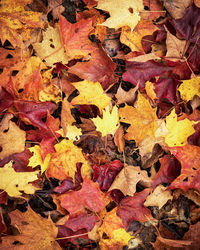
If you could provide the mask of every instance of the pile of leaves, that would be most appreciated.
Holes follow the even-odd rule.
[[[0,180],[0,249],[172,249],[199,249],[200,211],[200,57],[200,0],[193,0],[119,0],[63,0],[0,0]]]

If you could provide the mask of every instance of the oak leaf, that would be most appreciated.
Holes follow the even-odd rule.
[[[20,196],[23,194],[20,192],[23,192],[27,194],[32,194],[35,192],[35,188],[28,182],[32,182],[38,179],[37,175],[39,172],[40,171],[30,172],[15,172],[15,171],[12,167],[12,161],[11,161],[2,168],[0,168],[0,189],[2,189],[8,193],[8,195],[12,196]]]
[[[110,191],[114,189],[119,189],[125,196],[128,195],[133,196],[136,191],[136,187],[137,183],[139,183],[144,186],[146,187],[150,187],[151,185],[151,180],[148,176],[146,171],[145,170],[141,170],[140,167],[132,166],[125,166],[116,177],[114,181],[108,191]]]
[[[0,159],[2,159],[16,153],[21,153],[25,148],[26,133],[22,130],[13,122],[10,120],[14,117],[13,116],[12,114],[6,114],[0,124],[0,144],[1,150],[0,155]]]
[[[108,134],[114,134],[119,126],[118,109],[115,105],[110,113],[109,108],[109,106],[107,106],[103,112],[103,117],[101,118],[99,117],[91,119],[95,125],[96,126],[96,130],[102,133],[102,137],[106,136]]]
[[[130,0],[123,0],[119,2],[117,2],[114,0],[99,0],[96,8],[109,12],[110,16],[102,25],[104,25],[110,28],[113,28],[118,29],[124,26],[128,26],[133,30],[139,21],[140,19],[140,11],[144,10],[143,2],[142,0],[134,1],[134,2]]]
[[[156,119],[157,121],[156,109],[152,108],[150,104],[146,98],[141,94],[139,92],[137,102],[137,108],[135,108],[131,106],[126,105],[124,108],[120,108],[119,111],[120,121],[123,122],[131,124],[131,126],[127,129],[127,133],[125,136],[126,139],[130,140],[134,139],[138,145],[146,136],[154,137],[154,134],[157,128]]]
[[[195,123],[186,118],[182,120],[178,121],[177,120],[177,116],[175,112],[175,109],[173,109],[171,113],[166,118],[166,128],[167,128],[169,132],[165,137],[165,141],[168,145],[169,147],[178,146],[183,146],[187,144],[187,138],[195,132],[193,125]]]
[[[72,105],[80,104],[84,104],[91,105],[91,104],[95,105],[101,110],[108,106],[111,100],[111,99],[104,91],[100,83],[98,82],[93,82],[86,80],[83,81],[74,83],[71,84],[79,91],[79,95],[74,98],[71,102]]]
[[[101,191],[98,184],[88,179],[84,179],[82,186],[82,188],[78,191],[72,191],[67,193],[60,196],[61,206],[67,210],[70,214],[74,214],[80,212],[84,212],[85,208],[97,213],[102,211],[105,207],[106,206],[107,200],[104,195]]]
[[[73,144],[73,141],[64,139],[59,143],[55,144],[55,148],[56,152],[51,154],[51,156],[46,174],[49,177],[58,178],[56,179],[62,180],[67,179],[65,178],[70,177],[74,180],[77,169],[76,166],[78,162],[82,163],[81,173],[83,178],[86,177],[90,177],[91,172],[91,168],[88,162],[84,157],[82,153],[82,150]]]
[[[24,250],[28,249],[33,250],[37,249],[46,250],[46,249],[53,250],[61,250],[61,248],[57,242],[56,243],[56,238],[58,230],[54,223],[52,222],[51,218],[45,219],[40,216],[34,212],[29,206],[28,209],[24,214],[18,210],[14,211],[8,214],[11,218],[11,224],[19,230],[20,234],[13,236],[7,236],[2,238],[2,244],[0,244],[0,248],[3,247],[2,249],[19,249]],[[15,246],[15,242],[21,243]]]

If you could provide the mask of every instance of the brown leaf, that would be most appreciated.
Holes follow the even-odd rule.
[[[123,90],[121,86],[122,85],[120,85],[115,96],[117,99],[117,104],[126,103],[132,104],[134,101],[136,97],[136,92],[138,88],[137,86],[134,88],[133,88],[128,91]]]
[[[192,4],[192,0],[184,0],[186,1],[178,0],[167,0],[165,1],[164,2],[164,6],[168,11],[170,14],[174,19],[178,19],[182,18],[187,10],[188,7]]]
[[[151,180],[148,176],[146,171],[145,170],[141,170],[139,167],[131,166],[125,166],[121,171],[116,177],[114,181],[108,191],[110,191],[114,189],[119,189],[124,195],[128,195],[133,196],[136,191],[136,186],[138,182],[142,185],[146,187],[150,187],[151,185]]]
[[[115,133],[114,138],[114,142],[118,149],[119,153],[122,153],[124,149],[125,144],[124,135],[123,127],[121,126],[120,126]]]

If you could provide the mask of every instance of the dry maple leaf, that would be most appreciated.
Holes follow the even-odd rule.
[[[150,178],[148,176],[146,171],[145,170],[141,170],[140,167],[132,166],[125,166],[116,177],[114,181],[108,191],[110,191],[114,189],[119,189],[124,195],[128,195],[133,196],[136,191],[136,187],[137,183],[139,183],[144,186],[146,187],[150,187],[152,182]]]
[[[102,137],[106,136],[108,134],[114,134],[119,126],[118,115],[118,110],[116,106],[114,106],[110,114],[109,107],[109,106],[107,106],[103,111],[103,115],[102,119],[99,117],[91,119],[95,125],[96,126],[96,130],[102,133]]]
[[[111,99],[104,91],[100,83],[98,82],[93,82],[86,80],[83,81],[74,83],[71,84],[79,91],[79,95],[74,98],[71,102],[72,105],[81,104],[85,104],[90,105],[92,104],[97,106],[100,110],[101,111],[107,106],[108,106],[111,100]]]
[[[181,174],[172,182],[170,186],[172,189],[176,188],[180,188],[184,190],[185,191],[190,188],[195,188],[199,190],[200,190],[199,183],[199,174],[200,166],[199,162],[200,156],[200,148],[197,146],[186,144],[185,146],[179,147],[170,147],[168,148],[173,155],[180,161],[181,165]]]
[[[29,206],[28,209],[24,214],[18,210],[14,211],[8,214],[11,218],[11,224],[17,228],[20,234],[13,236],[7,236],[2,238],[2,243],[0,243],[0,249],[5,249],[34,250],[38,249],[43,250],[61,250],[61,248],[57,242],[56,243],[56,238],[58,230],[54,223],[52,222],[51,218],[45,219],[40,216],[33,211]],[[15,244],[16,241],[19,244]]]
[[[22,194],[21,192],[23,192],[28,194],[32,194],[35,192],[35,188],[28,182],[32,182],[38,179],[37,175],[39,174],[39,171],[31,172],[16,172],[12,167],[12,162],[10,162],[7,164],[2,168],[0,168],[0,189],[2,189],[8,193],[8,195],[13,196],[11,197],[23,195]]]
[[[138,145],[146,136],[154,137],[154,134],[157,128],[156,119],[157,121],[156,109],[152,108],[148,101],[142,94],[138,93],[137,105],[137,109],[131,106],[126,105],[124,108],[120,108],[119,111],[120,121],[122,122],[129,123],[132,125],[127,129],[127,133],[125,136],[126,139],[130,140],[134,139]]]
[[[192,100],[195,95],[199,96],[200,98],[200,77],[195,77],[197,78],[193,78],[188,80],[183,80],[181,85],[179,86],[178,90],[180,91],[181,97],[183,100],[188,101]]]
[[[25,11],[24,7],[32,1],[28,0],[23,0],[19,1],[17,0],[11,1],[3,0],[1,1],[0,12],[0,29],[1,39],[2,45],[7,39],[13,46],[14,47],[23,47],[23,41],[26,40],[26,41],[31,38],[31,32],[33,29],[42,28],[44,24],[40,19],[41,13],[39,13],[31,11]]]
[[[118,105],[122,103],[127,103],[132,104],[136,97],[136,92],[138,88],[136,85],[136,87],[129,90],[130,91],[124,91],[126,90],[122,89],[121,85],[120,85],[115,96],[117,99],[117,103]]]
[[[160,210],[165,204],[166,204],[168,200],[172,200],[173,198],[173,197],[170,190],[166,190],[167,188],[161,185],[158,185],[153,192],[147,196],[145,201],[144,204],[146,207],[151,206],[158,206]]]
[[[64,139],[59,143],[55,144],[55,148],[56,152],[51,154],[51,156],[46,174],[48,178],[49,177],[56,178],[60,180],[63,180],[70,176],[74,181],[76,171],[77,171],[76,165],[79,161],[83,164],[82,165],[81,171],[83,179],[85,177],[90,177],[91,172],[91,168],[88,161],[85,159],[82,153],[82,150],[73,144],[73,141]]]
[[[123,0],[119,1],[111,0],[99,0],[96,8],[104,10],[109,12],[110,16],[102,25],[104,25],[110,28],[113,28],[118,29],[124,26],[128,26],[133,30],[135,26],[136,26],[140,19],[140,11],[144,11],[143,1],[141,0],[134,1],[130,0]]]
[[[146,36],[147,35],[152,35],[154,31],[155,31],[158,29],[151,21],[147,20],[140,20],[138,24],[136,26],[132,32],[129,27],[123,27],[122,30],[120,37],[121,44],[122,43],[126,45],[133,51],[138,51],[145,52],[143,51],[142,42],[142,37]]]
[[[98,184],[88,179],[84,179],[81,190],[76,191],[72,191],[62,195],[59,198],[61,202],[61,206],[67,210],[70,214],[73,214],[78,213],[82,211],[85,211],[85,208],[95,212],[97,213],[102,211],[105,207],[108,200],[107,199],[101,191]]]
[[[103,220],[103,224],[99,227],[98,231],[100,235],[100,242],[99,242],[101,249],[107,249],[111,247],[113,249],[122,249],[120,248],[124,245],[128,245],[129,240],[132,238],[130,234],[124,230],[123,225],[121,218],[116,214],[117,208],[115,208],[111,211],[106,213],[106,214]],[[110,238],[108,239],[104,239],[102,238],[103,234],[104,233]]]
[[[67,64],[68,62],[68,58],[66,54],[65,53],[63,45],[62,45],[59,31],[58,27],[53,28],[51,26],[47,28],[46,31],[43,31],[43,39],[41,43],[34,43],[33,46],[36,51],[37,55],[38,56],[43,60],[44,60],[47,66],[51,66],[51,68],[54,64],[55,63],[62,62],[60,63]]]
[[[2,159],[16,153],[21,153],[25,148],[26,133],[22,130],[13,122],[10,120],[14,117],[13,116],[12,114],[6,114],[0,124],[0,144],[1,150],[0,155],[0,159]]]
[[[165,137],[165,141],[168,145],[169,147],[178,146],[184,146],[186,143],[187,145],[187,138],[195,132],[195,130],[193,127],[194,122],[186,118],[182,120],[178,121],[177,120],[177,116],[175,112],[175,109],[173,109],[171,113],[166,118],[166,128],[167,128],[169,132]]]

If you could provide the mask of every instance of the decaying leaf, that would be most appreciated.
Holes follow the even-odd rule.
[[[183,80],[182,83],[178,89],[180,91],[181,97],[183,100],[188,101],[192,100],[195,95],[199,96],[200,98],[200,87],[199,89],[200,83],[200,78],[198,77],[194,78],[193,78],[189,80]]]
[[[52,222],[51,218],[45,219],[40,216],[33,211],[29,206],[28,209],[24,214],[18,210],[13,211],[9,214],[11,218],[11,224],[19,229],[19,234],[14,236],[8,236],[2,239],[2,243],[0,246],[1,249],[19,249],[23,250],[28,249],[33,250],[37,249],[46,250],[46,249],[53,250],[61,250],[61,248],[57,242],[56,243],[56,238],[58,230],[54,223]],[[19,244],[14,244],[17,242]]]
[[[23,192],[27,194],[33,194],[35,191],[36,190],[32,184],[28,182],[32,182],[38,179],[37,175],[39,174],[39,171],[29,172],[15,172],[15,171],[12,167],[12,162],[10,162],[7,164],[2,168],[0,168],[0,189],[2,189],[8,193],[8,195],[12,196],[21,196]]]
[[[151,206],[158,206],[160,210],[165,204],[166,204],[168,200],[172,200],[173,198],[171,191],[165,189],[167,188],[161,185],[160,185],[155,188],[155,190],[149,195],[148,195],[144,203],[144,204],[146,207]]]
[[[139,167],[133,166],[125,166],[116,177],[114,181],[108,191],[110,191],[114,189],[119,189],[124,195],[128,195],[133,196],[136,191],[136,187],[137,183],[139,183],[144,186],[146,187],[150,187],[151,185],[151,180],[148,176],[146,171],[145,170],[141,170]]]

